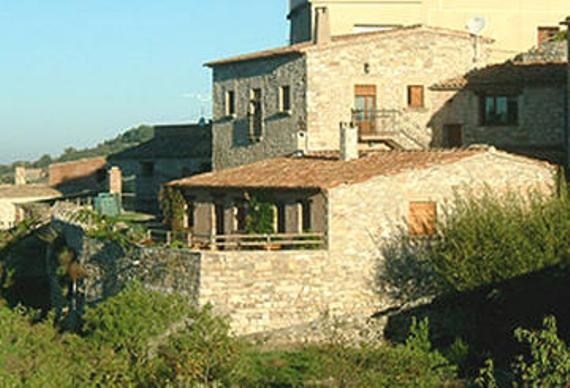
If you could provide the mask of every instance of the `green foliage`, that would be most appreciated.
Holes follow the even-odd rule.
[[[570,263],[570,240],[565,237],[570,234],[570,203],[565,195],[558,198],[549,198],[538,195],[532,195],[527,199],[513,193],[499,199],[486,193],[478,197],[458,198],[447,214],[444,222],[440,227],[440,237],[428,247],[426,254],[444,288],[459,291],[471,290],[482,286],[496,283],[559,264]]]
[[[155,384],[163,384],[166,379],[180,386],[189,386],[197,383],[208,384],[216,382],[223,382],[225,386],[230,384],[233,370],[238,362],[241,344],[236,340],[230,337],[230,330],[228,321],[222,317],[214,316],[208,306],[202,313],[196,314],[190,322],[185,323],[185,327],[169,337],[158,349],[156,357],[157,372]]]
[[[475,380],[475,385],[482,388],[497,388],[498,386],[495,376],[495,368],[494,363],[492,359],[487,359],[483,368],[480,369],[478,377]]]
[[[105,344],[113,347],[116,352],[126,352],[135,363],[144,361],[147,355],[147,344],[154,337],[164,333],[172,324],[194,312],[188,305],[188,301],[183,297],[147,291],[139,284],[135,283],[130,285],[121,293],[94,307],[87,309],[85,314],[83,331],[91,341],[100,344]]]
[[[527,344],[530,349],[530,357],[527,361],[523,356],[519,356],[514,366],[521,383],[525,386],[538,387],[566,386],[570,381],[570,351],[565,343],[558,336],[558,332],[555,318],[551,316],[545,318],[543,322],[543,329],[537,332],[521,328],[515,329],[515,337],[519,342]]]
[[[275,233],[274,221],[275,219],[275,209],[272,203],[256,197],[252,196],[248,198],[248,212],[246,218],[246,232],[249,234],[270,234]]]
[[[171,230],[176,231],[182,231],[186,229],[185,221],[185,216],[187,203],[180,189],[168,186],[164,186],[159,193],[159,202],[163,217],[164,224],[170,226]]]

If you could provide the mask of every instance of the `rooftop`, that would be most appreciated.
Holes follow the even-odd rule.
[[[459,90],[470,86],[493,85],[511,85],[516,86],[539,85],[556,85],[561,87],[565,84],[567,77],[567,62],[527,63],[506,62],[502,64],[488,66],[484,68],[474,70],[462,76],[457,77],[439,82],[431,86],[431,90]]]
[[[489,147],[473,147],[465,149],[414,151],[379,151],[362,153],[360,158],[349,161],[343,161],[339,159],[338,152],[326,152],[312,153],[303,157],[287,156],[264,160],[251,164],[216,172],[203,174],[170,182],[170,186],[195,187],[243,188],[304,189],[325,189],[332,188],[345,184],[351,184],[363,182],[377,176],[394,175],[406,171],[427,168],[432,166],[451,163],[490,151]]]
[[[0,185],[0,199],[7,199],[30,198],[53,198],[61,196],[61,192],[50,187],[45,185]]]
[[[464,38],[472,39],[472,37],[468,32],[438,27],[433,27],[420,24],[386,30],[357,33],[335,36],[330,39],[332,44],[338,43],[338,44],[354,42],[374,38],[390,38],[404,33],[425,31],[440,35],[449,35]],[[293,54],[301,55],[312,49],[318,49],[324,47],[330,47],[330,44],[315,44],[312,42],[305,42],[296,44],[236,56],[224,59],[212,61],[205,64],[205,66],[211,67],[240,62]],[[482,38],[485,43],[491,43],[494,41],[488,38]]]

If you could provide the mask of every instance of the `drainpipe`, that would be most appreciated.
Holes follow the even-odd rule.
[[[564,99],[564,142],[565,164],[566,168],[570,167],[570,120],[569,116],[570,108],[570,45],[570,15],[560,24],[567,27],[567,43],[568,49],[567,58],[568,62],[567,67],[567,83],[565,88]]]

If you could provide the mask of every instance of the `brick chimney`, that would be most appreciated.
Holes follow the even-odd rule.
[[[21,166],[15,168],[15,174],[14,181],[15,185],[26,185],[27,183],[26,168]]]
[[[330,22],[329,11],[327,7],[315,7],[315,21],[314,44],[325,44],[330,42],[331,40]]]
[[[122,192],[122,172],[120,168],[116,166],[115,166],[110,169],[108,173],[109,175],[109,193],[114,194],[121,194]]]
[[[342,122],[340,125],[340,160],[346,161],[358,159],[358,128],[348,123]]]

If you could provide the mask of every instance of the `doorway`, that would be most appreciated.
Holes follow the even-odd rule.
[[[376,85],[355,85],[355,108],[353,118],[353,120],[359,129],[360,135],[373,134],[376,130],[376,108],[377,106]]]
[[[463,130],[461,124],[447,124],[443,126],[444,146],[448,148],[458,148],[463,146]]]

